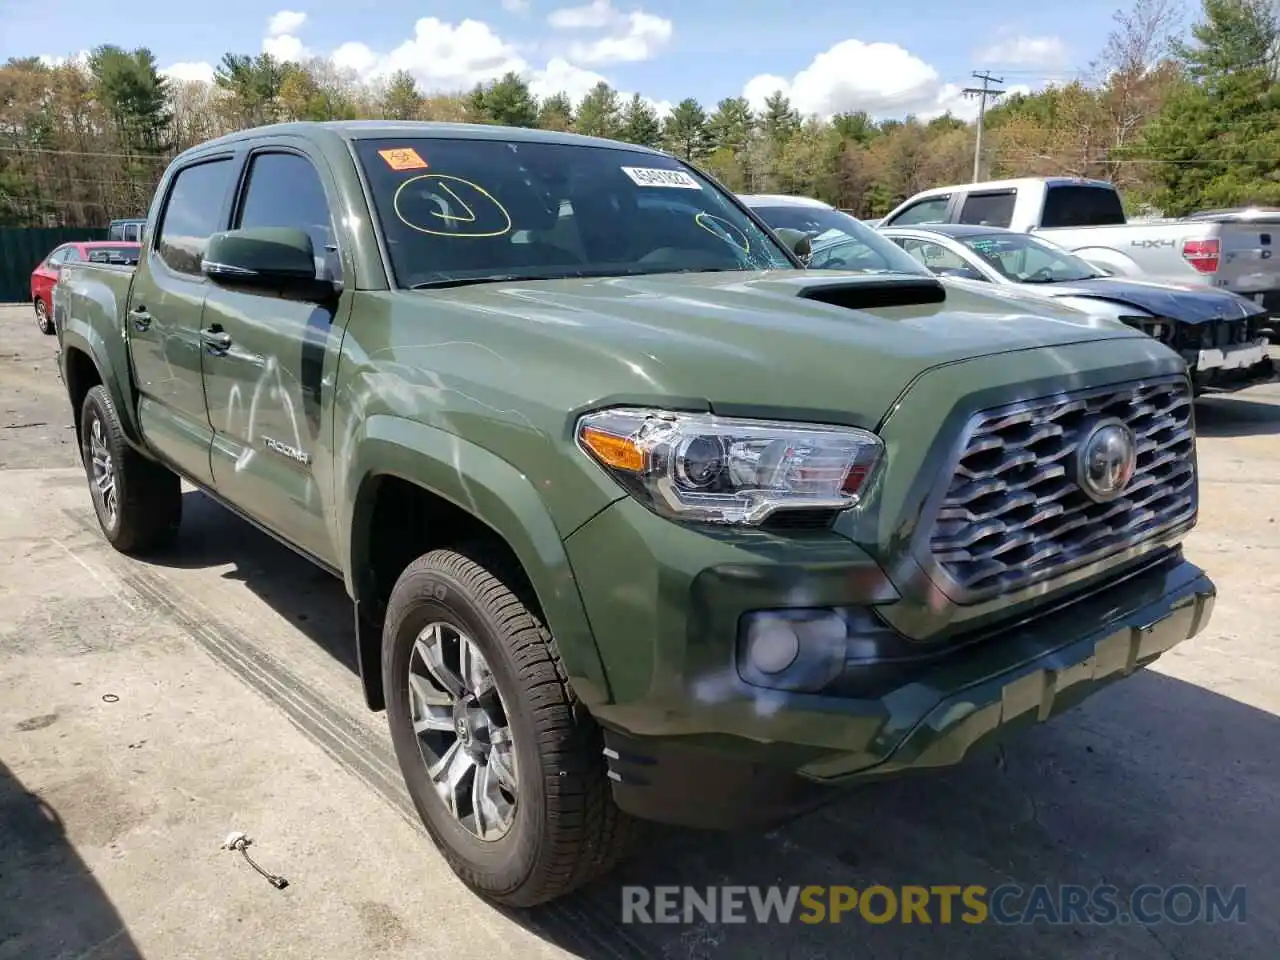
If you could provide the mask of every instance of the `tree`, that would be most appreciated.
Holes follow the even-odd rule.
[[[140,48],[130,53],[111,45],[104,45],[94,49],[89,58],[89,69],[97,84],[98,95],[115,123],[123,147],[127,150],[156,153],[166,149],[165,133],[171,119],[168,103],[167,80],[158,73],[154,57],[148,49]]]
[[[663,125],[663,138],[670,150],[686,160],[695,160],[700,158],[712,148],[706,113],[695,98],[687,98],[678,103]]]
[[[274,121],[277,117],[278,97],[285,78],[285,65],[267,53],[252,56],[227,52],[214,72],[214,83],[229,94],[226,105],[232,121],[242,126],[252,126]]]
[[[385,118],[397,120],[410,120],[416,118],[422,106],[422,97],[412,74],[405,70],[397,70],[391,75],[381,98],[381,108]]]
[[[1234,71],[1257,69],[1265,70],[1270,79],[1275,80],[1280,32],[1273,0],[1203,0],[1203,19],[1192,27],[1193,45],[1178,40],[1173,46],[1177,56],[1186,63],[1191,76],[1195,79],[1202,80],[1219,77]]]
[[[1152,161],[1153,199],[1167,214],[1180,215],[1198,207],[1280,202],[1280,84],[1276,83],[1274,59],[1277,29],[1269,8],[1257,0],[1203,0],[1203,19],[1191,29],[1196,44],[1179,47],[1188,64],[1187,77],[1177,84],[1153,120],[1143,126],[1131,149],[1120,153],[1127,159]]]
[[[616,137],[627,142],[654,148],[661,144],[661,124],[656,109],[638,94],[633,94],[622,113]]]
[[[545,98],[540,105],[537,126],[543,129],[561,131],[567,131],[573,129],[574,117],[573,104],[566,92],[559,92]]]
[[[538,115],[538,105],[526,81],[513,71],[509,71],[499,79],[486,85],[479,85],[473,90],[469,103],[469,109],[479,121],[512,127],[533,127],[537,125]]]
[[[707,122],[708,137],[712,149],[727,148],[735,153],[742,152],[756,123],[747,99],[740,97],[722,99]]]
[[[801,122],[799,114],[793,107],[789,99],[781,89],[766,97],[760,121],[760,125],[766,137],[777,143],[783,143],[799,130]]]
[[[577,132],[587,135],[607,138],[616,136],[621,122],[621,107],[618,94],[607,82],[599,81],[587,94],[578,107],[575,125]]]

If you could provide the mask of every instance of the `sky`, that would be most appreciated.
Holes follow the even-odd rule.
[[[1106,41],[1119,0],[1077,0],[1069,4],[1010,5],[989,0],[902,0],[898,3],[814,3],[807,15],[797,3],[759,0],[456,0],[401,5],[379,0],[294,0],[295,6],[275,8],[243,0],[196,4],[134,0],[125,7],[96,0],[0,0],[0,59],[38,55],[54,63],[103,43],[150,48],[164,72],[183,79],[209,79],[223,52],[270,53],[288,60],[322,55],[372,81],[400,68],[412,72],[424,91],[465,89],[514,69],[525,76],[539,96],[563,90],[576,100],[601,78],[627,95],[636,91],[662,108],[692,95],[710,109],[720,98],[744,95],[757,107],[768,93],[782,88],[805,115],[864,110],[878,118],[951,113],[968,118],[976,114],[976,101],[959,93],[977,70],[990,70],[1010,91],[1034,89],[1086,73]]]

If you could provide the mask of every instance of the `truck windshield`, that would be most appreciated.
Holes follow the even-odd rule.
[[[1028,235],[1016,233],[962,236],[958,240],[1006,278],[1016,283],[1059,283],[1080,281],[1105,276],[1084,260],[1052,244]]]
[[[354,146],[369,185],[397,284],[405,287],[448,286],[502,279],[544,279],[697,271],[746,271],[796,268],[778,242],[753,222],[730,197],[672,158],[626,149],[540,142],[478,139],[408,138],[358,140]]]
[[[850,215],[828,207],[791,205],[754,206],[755,212],[774,229],[787,228],[801,231],[809,236],[811,247],[809,267],[813,269],[832,269],[906,273],[914,275],[930,275],[928,269],[873,229]]]

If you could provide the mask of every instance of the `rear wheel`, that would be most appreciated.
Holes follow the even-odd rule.
[[[37,297],[34,302],[34,308],[36,323],[39,330],[46,335],[53,335],[55,331],[47,306],[42,298]]]
[[[482,560],[449,550],[436,550],[414,561],[399,578],[390,600],[383,636],[383,674],[392,739],[406,784],[426,828],[456,874],[477,892],[509,906],[528,907],[560,897],[610,869],[627,851],[635,823],[613,804],[598,729],[574,699],[550,634],[530,608]]]
[[[80,433],[82,456],[96,513],[104,536],[117,550],[127,553],[138,553],[168,545],[176,536],[181,520],[181,491],[179,478],[165,467],[141,455],[128,444],[109,393],[103,385],[96,385],[87,392],[82,408]]]

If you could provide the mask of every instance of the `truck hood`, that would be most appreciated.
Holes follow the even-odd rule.
[[[1029,285],[1053,298],[1083,298],[1101,300],[1141,310],[1158,317],[1195,324],[1227,319],[1240,319],[1259,315],[1266,312],[1252,302],[1229,291],[1189,285],[1148,282],[1115,278],[1098,278],[1070,283]]]
[[[929,369],[982,356],[1045,349],[1088,340],[1142,338],[1141,333],[1119,324],[1101,330],[1086,314],[1045,301],[1033,307],[915,276],[793,271],[680,274],[488,284],[407,294],[431,310],[462,314],[446,321],[461,332],[474,325],[475,314],[502,325],[500,337],[484,345],[520,359],[521,373],[545,385],[548,401],[573,409],[607,401],[630,402],[651,399],[704,404],[725,415],[805,414],[863,426],[875,425],[912,380]],[[410,364],[412,352],[396,351]]]

